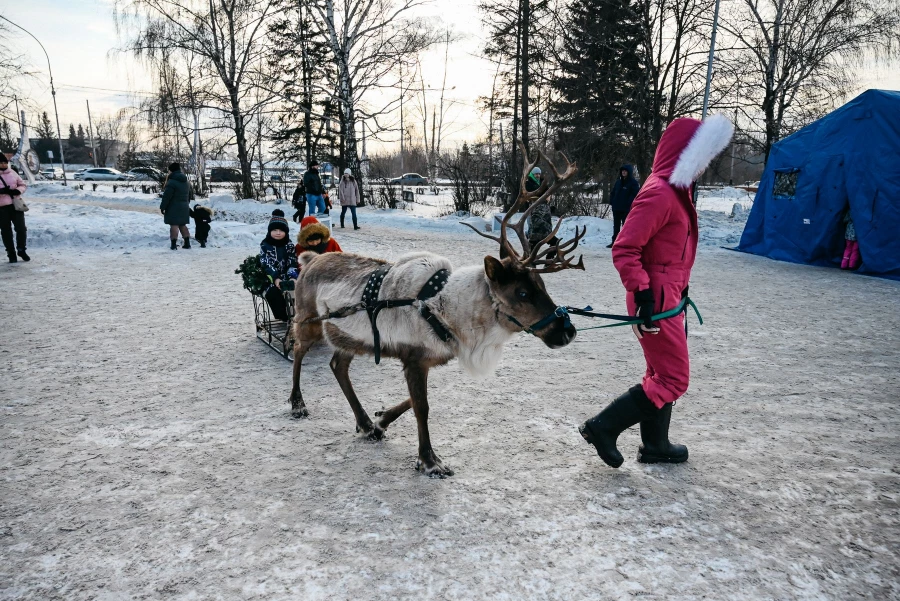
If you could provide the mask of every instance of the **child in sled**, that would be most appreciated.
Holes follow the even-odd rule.
[[[211,229],[210,223],[214,212],[210,209],[195,203],[194,208],[189,210],[189,216],[194,220],[195,226],[195,240],[199,243],[201,248],[205,248],[209,233]]]
[[[331,252],[342,252],[340,245],[331,236],[330,228],[319,222],[315,217],[307,216],[301,222],[301,230],[298,236],[296,250],[297,257],[303,252],[310,251],[320,254]]]
[[[260,263],[271,283],[263,294],[271,309],[274,317],[285,322],[288,318],[283,292],[283,282],[296,279],[298,275],[297,255],[294,247],[289,238],[289,227],[283,211],[275,209],[269,222],[267,235],[260,245]]]

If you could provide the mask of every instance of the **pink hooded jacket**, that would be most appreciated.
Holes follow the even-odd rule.
[[[26,191],[26,184],[17,173],[8,167],[5,171],[0,171],[0,177],[4,181],[0,183],[0,188],[8,187],[17,189],[23,193]],[[13,200],[11,196],[7,194],[0,194],[0,206],[5,206],[13,204]]]
[[[714,157],[727,145],[732,133],[731,123],[723,117],[713,116],[702,122],[692,119],[678,119],[672,122],[662,136],[654,159],[653,170],[635,200],[623,227],[613,246],[613,261],[627,292],[626,301],[630,315],[635,315],[634,292],[651,288],[657,313],[676,307],[689,281],[698,243],[697,213],[692,203],[690,187]],[[690,364],[683,315],[658,322],[659,334],[643,336],[640,340],[647,366],[641,386],[649,399],[659,408],[680,398],[689,388]]]

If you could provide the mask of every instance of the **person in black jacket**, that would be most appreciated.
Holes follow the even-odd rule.
[[[640,185],[633,175],[633,166],[629,164],[625,164],[620,169],[620,174],[614,185],[610,198],[610,202],[613,213],[614,225],[614,229],[611,243],[606,247],[611,249],[631,208],[632,203],[640,190]]]
[[[195,227],[195,238],[199,243],[201,248],[205,248],[211,228],[210,224],[213,214],[212,210],[199,204],[195,204],[190,211],[190,217],[194,219]]]
[[[292,205],[296,212],[292,215],[292,220],[297,223],[301,221],[305,215],[306,209],[306,194],[304,185],[302,179],[296,183],[297,184],[292,197]]]
[[[191,190],[187,178],[182,171],[179,163],[173,163],[169,165],[170,173],[166,181],[160,205],[160,209],[164,217],[164,222],[170,226],[170,249],[177,250],[177,238],[180,231],[183,238],[183,249],[190,249],[190,237],[187,225],[190,220],[190,203]]]
[[[324,213],[326,208],[324,196],[324,188],[318,172],[318,163],[312,160],[309,170],[304,174],[303,179],[310,216]]]
[[[260,245],[260,263],[271,284],[263,293],[270,307],[275,318],[283,321],[288,319],[285,301],[282,291],[282,282],[287,279],[296,279],[298,275],[298,264],[294,245],[290,240],[288,223],[281,209],[275,209],[269,222],[267,235]]]

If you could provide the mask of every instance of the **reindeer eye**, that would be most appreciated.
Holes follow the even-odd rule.
[[[518,290],[516,293],[519,298],[522,299],[527,299],[529,295],[527,291],[525,290]]]

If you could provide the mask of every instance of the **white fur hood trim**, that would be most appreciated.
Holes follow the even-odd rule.
[[[733,125],[726,116],[718,114],[709,116],[701,124],[692,137],[686,148],[681,153],[672,174],[668,179],[671,186],[686,188],[691,186],[710,163],[729,143],[733,134]]]

